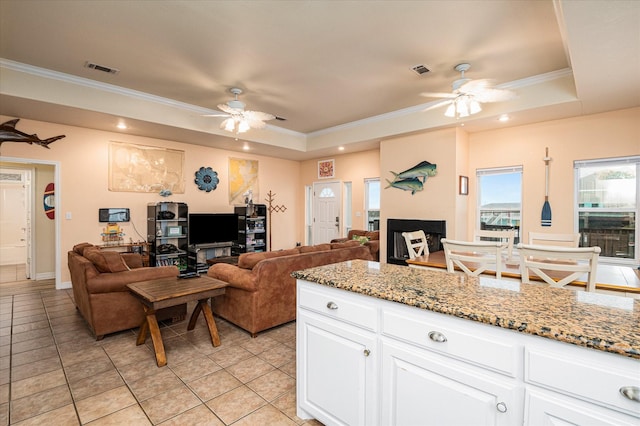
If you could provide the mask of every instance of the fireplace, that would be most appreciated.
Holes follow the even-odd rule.
[[[421,230],[426,233],[430,253],[431,252],[442,250],[441,239],[446,238],[446,221],[442,220],[424,220],[402,219],[387,219],[387,263],[407,266],[406,261],[409,257],[408,251],[405,240],[401,233]]]

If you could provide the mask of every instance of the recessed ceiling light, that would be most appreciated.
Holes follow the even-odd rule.
[[[250,150],[250,148],[248,144],[246,142],[243,146],[243,150],[246,151]]]
[[[338,147],[339,152],[340,151],[343,151],[345,149],[344,146],[342,146]]]
[[[127,129],[127,127],[125,123],[124,122],[120,122],[117,124],[117,128],[123,130]]]
[[[503,122],[505,122],[509,121],[510,118],[509,115],[505,114],[502,114],[498,119],[498,121]]]

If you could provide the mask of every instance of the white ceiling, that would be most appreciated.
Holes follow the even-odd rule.
[[[371,148],[383,139],[401,134],[463,124],[470,132],[500,126],[495,117],[510,112],[513,125],[640,106],[640,1],[592,0],[296,1],[115,1],[1,0],[0,5],[0,114],[113,131],[116,123],[125,120],[129,133],[237,150],[246,140],[254,153],[293,159],[313,158],[334,153],[340,144],[347,152]],[[450,92],[452,81],[460,76],[452,68],[460,62],[471,62],[470,78],[493,78],[497,85],[515,90],[519,98],[505,103],[485,104],[483,112],[466,120],[445,119],[443,107],[424,111],[435,100],[419,96],[423,92]],[[227,90],[234,85],[246,91],[240,98],[249,109],[273,113],[287,121],[270,121],[267,130],[250,130],[239,142],[218,127],[222,119],[201,117],[233,97]],[[116,76],[83,67],[86,61],[121,70]],[[419,76],[410,68],[423,63],[431,72]]]

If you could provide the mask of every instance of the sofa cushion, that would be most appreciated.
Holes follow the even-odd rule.
[[[363,235],[366,236],[370,241],[375,240],[379,240],[379,231],[368,231]]]
[[[72,250],[76,253],[82,256],[85,248],[90,247],[94,247],[94,245],[86,242],[85,242],[74,245]]]
[[[238,263],[238,267],[245,269],[252,269],[259,262],[265,259],[284,256],[299,254],[298,249],[294,248],[295,249],[282,250],[278,251],[266,252],[244,253],[239,256]]]
[[[351,240],[350,241],[335,243],[331,243],[330,245],[332,250],[334,249],[338,249],[352,247],[361,245],[359,241]]]
[[[322,251],[330,250],[331,248],[331,244],[327,243],[323,243],[325,244],[321,244],[309,246],[305,246],[299,247],[299,251],[300,253],[304,253]]]
[[[93,263],[98,271],[105,273],[111,273],[128,271],[129,269],[119,253],[112,251],[103,251],[96,247],[92,248],[86,248],[84,251],[84,256]]]

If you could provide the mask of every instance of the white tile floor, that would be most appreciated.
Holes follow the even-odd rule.
[[[0,425],[20,425],[43,424],[68,425],[88,424],[167,425],[321,425],[315,420],[306,422],[295,415],[295,322],[262,333],[255,338],[226,321],[216,318],[222,344],[216,348],[212,346],[204,320],[200,318],[195,330],[186,332],[187,320],[161,328],[169,364],[161,369],[156,366],[150,339],[142,346],[135,346],[136,329],[106,336],[102,341],[96,341],[74,306],[71,290],[54,290],[51,285],[49,289],[30,291],[14,287],[0,287]]]

